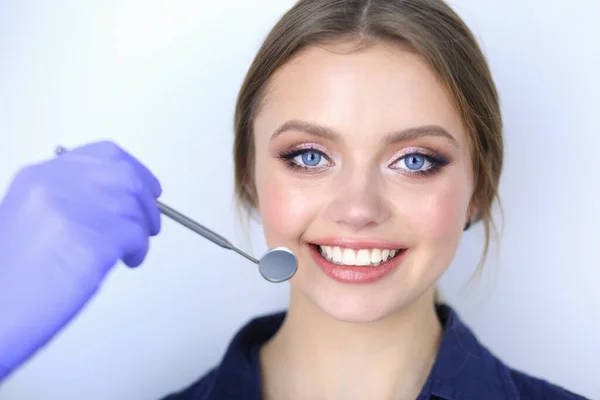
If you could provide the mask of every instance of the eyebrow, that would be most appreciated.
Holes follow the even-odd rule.
[[[407,141],[421,137],[441,137],[447,139],[454,147],[459,147],[458,141],[449,133],[445,129],[438,125],[424,125],[391,132],[384,137],[384,143],[389,144],[400,142]],[[276,129],[270,137],[270,141],[286,132],[293,131],[299,131],[323,138],[338,142],[340,141],[341,137],[339,133],[332,129],[324,126],[309,122],[300,120],[289,120]]]

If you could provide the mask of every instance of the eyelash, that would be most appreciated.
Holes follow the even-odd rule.
[[[287,167],[293,170],[308,173],[312,173],[319,172],[323,167],[313,167],[301,165],[295,162],[293,159],[304,154],[309,153],[314,153],[318,154],[323,157],[331,163],[330,158],[323,152],[312,147],[300,149],[294,150],[295,149],[289,150],[279,155],[279,158],[285,163]]]
[[[423,158],[432,165],[425,170],[411,171],[403,168],[401,173],[405,175],[417,177],[424,177],[433,175],[440,171],[442,168],[450,164],[451,160],[447,157],[429,152],[418,150],[414,150],[398,158],[389,166],[394,165],[411,156],[423,157]],[[324,152],[312,147],[294,150],[289,150],[279,155],[279,158],[285,163],[287,167],[295,171],[306,173],[315,173],[321,171],[324,167],[313,167],[301,165],[294,161],[294,158],[307,153],[313,153],[318,154],[331,163],[330,159]]]
[[[451,160],[447,157],[442,155],[436,154],[432,152],[420,150],[413,150],[408,153],[403,155],[392,163],[389,165],[394,165],[412,156],[416,156],[424,158],[426,162],[430,162],[431,166],[425,170],[411,171],[404,168],[401,173],[405,175],[413,176],[418,177],[425,177],[434,175],[440,171],[444,167],[450,164]]]

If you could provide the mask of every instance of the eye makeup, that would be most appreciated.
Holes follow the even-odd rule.
[[[386,166],[401,175],[417,178],[422,178],[433,176],[452,163],[452,159],[448,156],[432,150],[420,147],[411,147],[403,149],[393,157],[393,161]],[[325,170],[333,165],[332,159],[322,147],[314,143],[307,143],[297,146],[292,146],[277,154],[277,158],[283,162],[286,167],[295,172],[309,174],[317,173]]]
[[[315,143],[306,143],[299,146],[293,146],[278,154],[277,157],[290,169],[297,172],[306,173],[314,173],[319,172],[333,165],[331,157],[327,155],[325,150]],[[321,165],[322,161],[326,161],[326,165]]]
[[[425,177],[434,175],[453,162],[449,156],[425,148],[417,147],[410,147],[402,150],[399,155],[395,155],[393,163],[389,164],[389,168],[393,169],[399,173],[410,176],[419,177]]]

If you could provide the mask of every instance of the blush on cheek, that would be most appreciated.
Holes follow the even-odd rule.
[[[455,241],[465,222],[466,212],[468,206],[468,202],[460,185],[452,187],[442,188],[445,190],[439,190],[416,203],[419,206],[413,207],[413,226],[421,238],[430,241],[448,240]]]
[[[265,179],[264,181],[257,183],[257,188],[261,218],[266,239],[269,246],[284,245],[289,245],[292,243],[296,243],[310,221],[313,213],[314,206],[311,201],[312,196],[301,188],[290,185],[289,180],[287,183],[283,180],[271,179]]]

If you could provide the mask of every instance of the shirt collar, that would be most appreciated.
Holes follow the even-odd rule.
[[[475,399],[497,400],[518,398],[507,368],[480,343],[451,307],[441,304],[435,307],[443,327],[443,335],[439,350],[431,372],[417,400],[440,399],[446,400]],[[257,400],[261,398],[261,382],[258,349],[276,333],[285,319],[285,312],[258,317],[252,320],[236,334],[216,371],[212,394],[219,398]]]
[[[456,312],[450,307],[446,305],[437,305],[436,310],[444,328],[442,340],[431,372],[418,399],[429,399],[432,395],[445,400],[474,399],[498,400],[518,398],[517,392],[510,376],[509,370],[487,349],[479,342],[472,332],[462,321]]]

